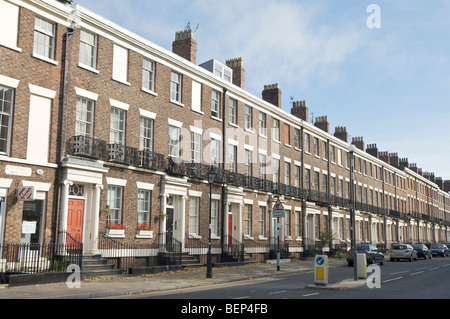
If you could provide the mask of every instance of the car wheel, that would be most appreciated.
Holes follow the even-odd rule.
[[[380,263],[381,266],[385,265],[384,264],[384,257],[382,257]]]

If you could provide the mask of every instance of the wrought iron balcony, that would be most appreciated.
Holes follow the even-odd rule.
[[[106,160],[106,142],[101,140],[86,136],[73,136],[68,140],[67,145],[67,154],[71,155],[83,157],[100,160]]]
[[[142,150],[144,151],[139,151],[139,165],[140,167],[154,170],[160,170],[160,171],[165,169],[165,160],[164,155],[152,152],[153,151],[146,150]]]
[[[134,166],[138,164],[138,150],[135,148],[130,147],[120,144],[108,144],[108,161],[127,165],[131,165]]]

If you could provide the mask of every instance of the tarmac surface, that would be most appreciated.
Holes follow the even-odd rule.
[[[206,278],[206,267],[189,268],[179,271],[161,273],[148,275],[130,276],[120,276],[101,278],[85,279],[78,283],[80,287],[71,287],[66,283],[62,283],[39,285],[33,285],[17,287],[8,287],[8,285],[0,285],[0,299],[71,299],[112,298],[121,296],[162,291],[167,291],[186,288],[206,286],[266,277],[281,276],[305,272],[314,272],[314,261],[290,260],[282,260],[278,271],[276,260],[263,263],[247,264],[243,266],[227,267],[213,267],[213,278]],[[350,279],[342,282],[331,282],[326,286],[312,286],[308,288],[327,289],[346,289],[365,284],[366,280],[354,281]],[[329,268],[347,266],[345,259],[337,259],[329,258]],[[77,283],[71,282],[72,286]]]

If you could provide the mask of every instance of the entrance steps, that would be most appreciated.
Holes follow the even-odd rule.
[[[107,260],[101,258],[101,255],[83,255],[82,260],[82,266],[81,271],[83,279],[84,278],[109,277],[115,276],[120,274],[124,271],[116,269],[113,269],[113,265],[107,264]]]
[[[197,267],[201,267],[205,265],[201,263],[200,260],[199,256],[193,255],[188,254],[190,253],[183,252],[181,258],[181,263],[182,267],[189,268]]]

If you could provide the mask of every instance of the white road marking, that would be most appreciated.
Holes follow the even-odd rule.
[[[412,276],[420,274],[424,272],[425,271],[421,271],[414,273],[410,274],[410,276]]]
[[[319,293],[311,293],[313,294],[309,294],[303,295],[303,297],[307,297],[312,296],[319,295]]]
[[[285,293],[288,291],[285,290],[283,291],[279,291],[267,293],[270,295],[277,294]]]
[[[389,279],[382,282],[385,283],[392,281],[398,280],[404,278],[402,277],[396,277],[398,278]]]

